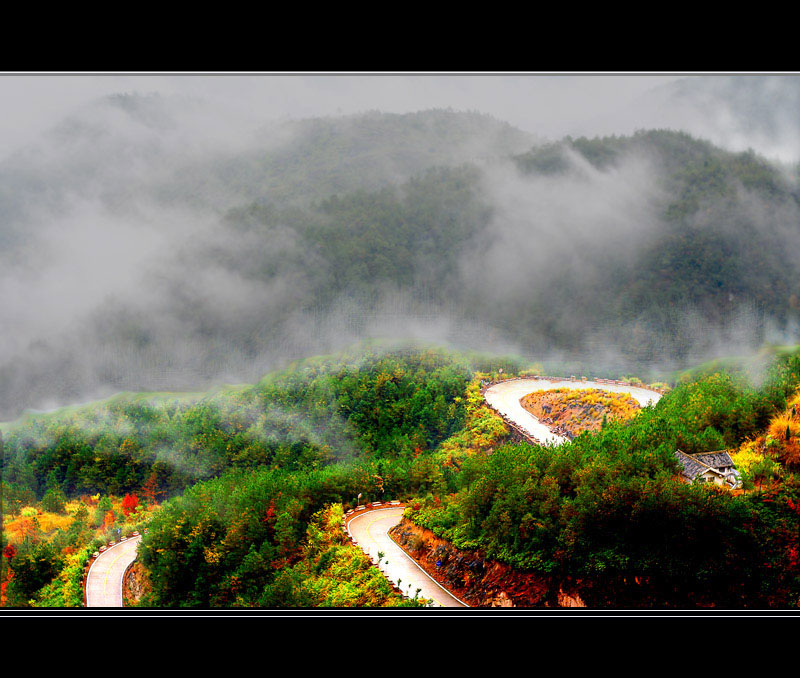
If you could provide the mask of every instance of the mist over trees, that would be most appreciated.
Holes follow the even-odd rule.
[[[800,81],[796,74],[778,75],[753,75],[740,76],[699,76],[680,78],[652,89],[640,96],[625,109],[603,121],[594,119],[592,134],[603,134],[624,129],[665,128],[680,129],[734,151],[754,150],[765,157],[789,163],[797,163],[800,140],[796,118],[796,113],[800,99]]]
[[[291,359],[336,350],[368,337],[424,340],[464,348],[497,347],[531,357],[591,365],[596,370],[636,370],[653,376],[716,353],[751,350],[765,341],[789,341],[797,335],[800,288],[795,258],[800,230],[796,171],[749,152],[730,152],[686,133],[667,130],[546,142],[487,115],[440,109],[404,114],[379,113],[268,123],[252,134],[228,125],[201,101],[157,96],[118,95],[78,110],[38,143],[9,156],[0,167],[0,224],[4,331],[0,339],[0,418],[15,418],[26,408],[46,408],[132,390],[201,389],[218,382],[251,382]]]

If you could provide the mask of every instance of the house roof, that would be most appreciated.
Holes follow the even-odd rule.
[[[727,450],[720,450],[720,451],[690,455],[691,456],[702,463],[715,469],[720,469],[726,467],[732,467],[734,464]]]
[[[676,450],[675,454],[683,468],[683,475],[690,480],[708,471],[718,475],[722,475],[721,473],[709,465],[699,460],[693,455],[686,454],[680,450]]]

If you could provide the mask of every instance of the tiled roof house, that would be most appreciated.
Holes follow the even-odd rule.
[[[675,454],[682,467],[681,476],[688,482],[709,482],[734,488],[739,487],[741,483],[739,474],[728,452],[724,450],[708,453],[688,454],[676,449]]]

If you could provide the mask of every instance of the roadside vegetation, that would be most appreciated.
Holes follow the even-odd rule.
[[[92,556],[100,547],[142,528],[159,508],[155,495],[146,496],[149,488],[145,485],[141,498],[134,493],[121,496],[95,494],[69,499],[60,489],[51,486],[39,502],[33,495],[3,481],[3,502],[2,561],[0,565],[0,605],[7,607],[79,607],[83,605],[83,584],[85,569]]]

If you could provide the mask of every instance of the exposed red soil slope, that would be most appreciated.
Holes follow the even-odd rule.
[[[427,529],[416,525],[405,518],[390,530],[390,536],[432,577],[457,597],[472,607],[584,607],[577,592],[564,592],[548,578],[535,574],[517,572],[508,565],[485,558],[480,552],[459,550]]]

